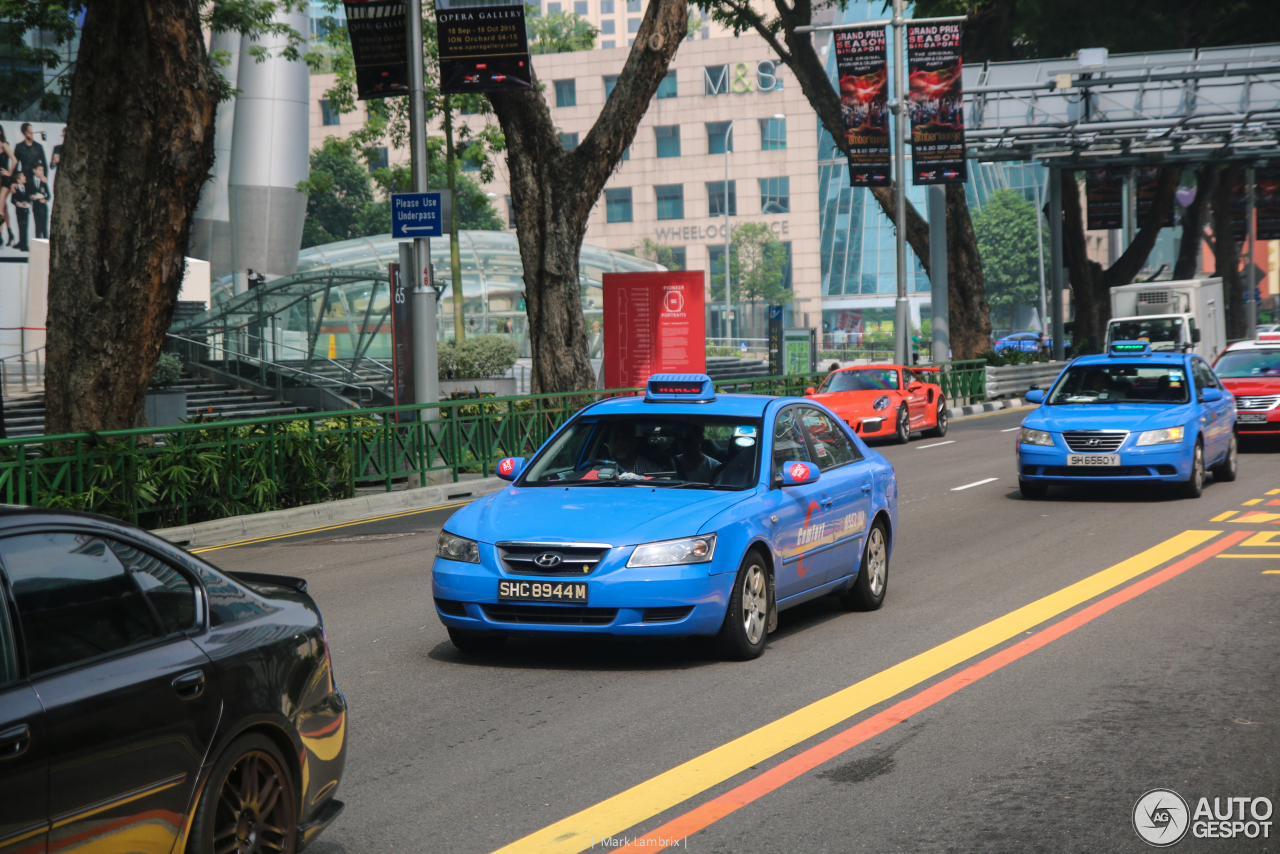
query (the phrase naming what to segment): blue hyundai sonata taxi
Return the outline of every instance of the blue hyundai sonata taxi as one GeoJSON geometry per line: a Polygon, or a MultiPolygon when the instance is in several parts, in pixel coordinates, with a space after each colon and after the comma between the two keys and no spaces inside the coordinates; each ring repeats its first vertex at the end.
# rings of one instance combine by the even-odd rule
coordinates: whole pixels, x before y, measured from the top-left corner
{"type": "Polygon", "coordinates": [[[851,610],[875,610],[883,601],[898,513],[894,467],[821,404],[801,398],[719,394],[705,375],[654,375],[644,396],[612,398],[586,407],[560,428],[530,460],[507,458],[496,469],[511,485],[462,509],[444,525],[431,578],[436,609],[454,644],[465,652],[494,649],[512,634],[603,634],[645,636],[714,635],[725,657],[745,660],[760,655],[780,610],[829,593],[851,610]]]}
{"type": "Polygon", "coordinates": [[[1018,432],[1017,461],[1020,491],[1028,498],[1044,498],[1051,484],[1114,482],[1165,482],[1173,485],[1184,497],[1200,497],[1207,468],[1218,481],[1234,481],[1237,472],[1236,415],[1234,399],[1202,358],[1188,353],[1153,353],[1145,341],[1116,341],[1107,354],[1077,358],[1061,373],[1048,393],[1034,389],[1026,401],[1042,405],[1027,416],[1018,432]]]}

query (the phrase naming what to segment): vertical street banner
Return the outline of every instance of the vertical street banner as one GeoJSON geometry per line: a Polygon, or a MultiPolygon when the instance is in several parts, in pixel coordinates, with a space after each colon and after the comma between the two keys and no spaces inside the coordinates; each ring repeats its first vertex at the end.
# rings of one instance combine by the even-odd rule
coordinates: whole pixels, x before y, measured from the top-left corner
{"type": "MultiPolygon", "coordinates": [[[[392,340],[393,396],[395,406],[410,405],[416,402],[413,350],[412,319],[410,313],[411,286],[402,278],[400,263],[391,263],[389,267],[391,296],[390,312],[392,340]]],[[[394,421],[400,423],[418,420],[415,413],[397,412],[394,421]]]]}
{"type": "Polygon", "coordinates": [[[441,94],[456,94],[519,91],[532,89],[531,67],[526,33],[525,8],[523,4],[449,8],[438,2],[436,8],[440,87],[441,94]]]}
{"type": "MultiPolygon", "coordinates": [[[[1246,221],[1247,207],[1245,176],[1244,170],[1240,169],[1237,181],[1232,187],[1229,200],[1229,209],[1231,232],[1232,239],[1242,245],[1247,239],[1248,230],[1246,221]]],[[[1223,173],[1223,179],[1231,173],[1223,173]]],[[[1243,254],[1242,247],[1239,254],[1243,254]]]]}
{"type": "Polygon", "coordinates": [[[781,376],[784,372],[784,324],[784,305],[769,305],[768,310],[768,350],[769,376],[781,376]]]}
{"type": "Polygon", "coordinates": [[[911,128],[913,179],[914,185],[961,184],[967,182],[967,163],[965,146],[962,83],[961,24],[908,24],[906,33],[908,56],[908,110],[911,128]]]}
{"type": "Polygon", "coordinates": [[[409,89],[406,23],[406,3],[401,0],[343,0],[356,74],[358,99],[367,100],[408,94],[409,89]]]}
{"type": "Polygon", "coordinates": [[[837,71],[841,108],[848,148],[850,184],[855,187],[888,186],[891,174],[888,97],[888,72],[885,31],[880,29],[839,32],[834,33],[837,71]]]}
{"type": "MultiPolygon", "coordinates": [[[[1135,197],[1137,221],[1136,225],[1139,230],[1146,226],[1150,218],[1158,187],[1160,169],[1156,167],[1140,167],[1135,169],[1135,197]]],[[[1174,226],[1174,209],[1171,205],[1164,221],[1160,224],[1161,228],[1174,226]]]]}
{"type": "Polygon", "coordinates": [[[1272,161],[1266,167],[1255,169],[1255,215],[1256,239],[1260,241],[1280,240],[1280,165],[1272,161]]]}
{"type": "Polygon", "coordinates": [[[1086,171],[1086,230],[1117,229],[1123,227],[1123,193],[1124,175],[1120,170],[1092,169],[1086,171]]]}
{"type": "Polygon", "coordinates": [[[702,271],[643,273],[606,273],[603,277],[604,307],[604,381],[606,388],[642,387],[653,373],[704,373],[706,368],[706,343],[704,297],[704,275],[702,271]]]}

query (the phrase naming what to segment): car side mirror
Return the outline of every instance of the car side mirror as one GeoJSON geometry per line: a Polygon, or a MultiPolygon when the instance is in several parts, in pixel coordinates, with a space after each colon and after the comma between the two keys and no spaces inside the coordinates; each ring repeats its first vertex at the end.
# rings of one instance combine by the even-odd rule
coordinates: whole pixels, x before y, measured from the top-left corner
{"type": "Polygon", "coordinates": [[[781,484],[783,487],[805,485],[818,481],[820,475],[818,467],[812,463],[801,461],[789,461],[782,464],[781,471],[781,484]]]}
{"type": "Polygon", "coordinates": [[[908,385],[907,390],[910,392],[914,392],[919,390],[923,387],[923,383],[916,381],[918,382],[913,382],[908,385]]]}
{"type": "Polygon", "coordinates": [[[1192,344],[1199,344],[1201,341],[1201,331],[1197,328],[1192,328],[1191,332],[1192,344]]]}
{"type": "Polygon", "coordinates": [[[817,392],[814,387],[809,387],[805,389],[804,395],[809,396],[813,395],[817,392]]]}
{"type": "Polygon", "coordinates": [[[1024,399],[1028,403],[1032,403],[1039,404],[1044,402],[1046,396],[1044,391],[1037,388],[1033,388],[1027,392],[1024,399]]]}
{"type": "Polygon", "coordinates": [[[1201,390],[1199,397],[1202,402],[1214,402],[1223,399],[1224,395],[1223,390],[1210,387],[1201,390]]]}
{"type": "Polygon", "coordinates": [[[525,465],[525,458],[521,457],[505,458],[496,465],[496,475],[500,478],[507,481],[514,481],[521,473],[525,465]]]}

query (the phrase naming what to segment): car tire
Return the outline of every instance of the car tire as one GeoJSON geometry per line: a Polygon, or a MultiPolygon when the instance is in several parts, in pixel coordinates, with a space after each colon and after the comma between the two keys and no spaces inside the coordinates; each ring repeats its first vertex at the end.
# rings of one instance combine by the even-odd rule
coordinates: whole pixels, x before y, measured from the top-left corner
{"type": "Polygon", "coordinates": [[[452,644],[461,652],[469,654],[479,654],[497,651],[504,645],[507,639],[506,635],[448,627],[448,633],[452,644]]]}
{"type": "Polygon", "coordinates": [[[743,661],[757,658],[764,652],[768,631],[771,580],[764,557],[755,549],[751,549],[744,557],[734,580],[724,620],[717,636],[717,645],[722,656],[728,660],[743,661]]]}
{"type": "Polygon", "coordinates": [[[1230,436],[1228,452],[1222,463],[1211,469],[1215,482],[1231,482],[1236,480],[1238,473],[1238,444],[1236,435],[1234,433],[1230,436]]]}
{"type": "Polygon", "coordinates": [[[899,407],[894,438],[894,442],[898,444],[907,444],[910,440],[910,427],[909,414],[907,405],[904,401],[899,407]]]}
{"type": "Polygon", "coordinates": [[[945,397],[940,397],[938,401],[938,406],[936,416],[935,427],[925,431],[924,435],[934,438],[941,438],[945,436],[948,429],[948,410],[945,397]]]}
{"type": "Polygon", "coordinates": [[[295,784],[284,756],[272,740],[260,733],[250,733],[233,740],[214,765],[197,806],[186,850],[187,854],[212,854],[217,851],[294,853],[296,849],[298,833],[298,798],[295,784]],[[246,789],[251,790],[251,796],[246,797],[246,789]]]}
{"type": "Polygon", "coordinates": [[[846,592],[838,599],[845,609],[853,611],[872,611],[880,608],[886,595],[889,564],[888,536],[882,520],[877,519],[868,531],[861,564],[858,574],[846,592]]]}
{"type": "Polygon", "coordinates": [[[1178,490],[1182,498],[1194,499],[1201,497],[1203,490],[1205,470],[1204,465],[1203,442],[1197,439],[1193,455],[1192,470],[1188,480],[1181,483],[1178,490]]]}
{"type": "Polygon", "coordinates": [[[1019,479],[1019,488],[1023,496],[1028,499],[1037,500],[1046,498],[1048,493],[1048,484],[1031,482],[1019,479]]]}

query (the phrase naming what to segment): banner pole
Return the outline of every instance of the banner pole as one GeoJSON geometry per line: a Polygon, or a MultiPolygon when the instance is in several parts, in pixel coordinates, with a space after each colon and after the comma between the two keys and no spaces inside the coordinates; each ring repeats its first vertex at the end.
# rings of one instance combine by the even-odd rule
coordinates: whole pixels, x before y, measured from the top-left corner
{"type": "Polygon", "coordinates": [[[895,361],[903,366],[909,364],[910,312],[906,283],[906,245],[905,182],[906,178],[905,151],[906,115],[904,76],[906,72],[904,4],[903,0],[894,0],[892,25],[894,36],[894,96],[895,132],[894,155],[895,207],[896,300],[895,323],[895,361]]]}
{"type": "MultiPolygon", "coordinates": [[[[439,402],[437,349],[436,296],[430,269],[431,262],[429,237],[414,238],[414,264],[410,273],[413,277],[412,312],[415,403],[422,404],[439,402]]],[[[424,70],[422,35],[422,0],[407,0],[406,41],[410,74],[409,97],[410,148],[413,189],[420,194],[428,191],[428,164],[425,133],[424,70]]],[[[420,420],[433,420],[439,417],[438,408],[420,410],[420,420]]]]}

